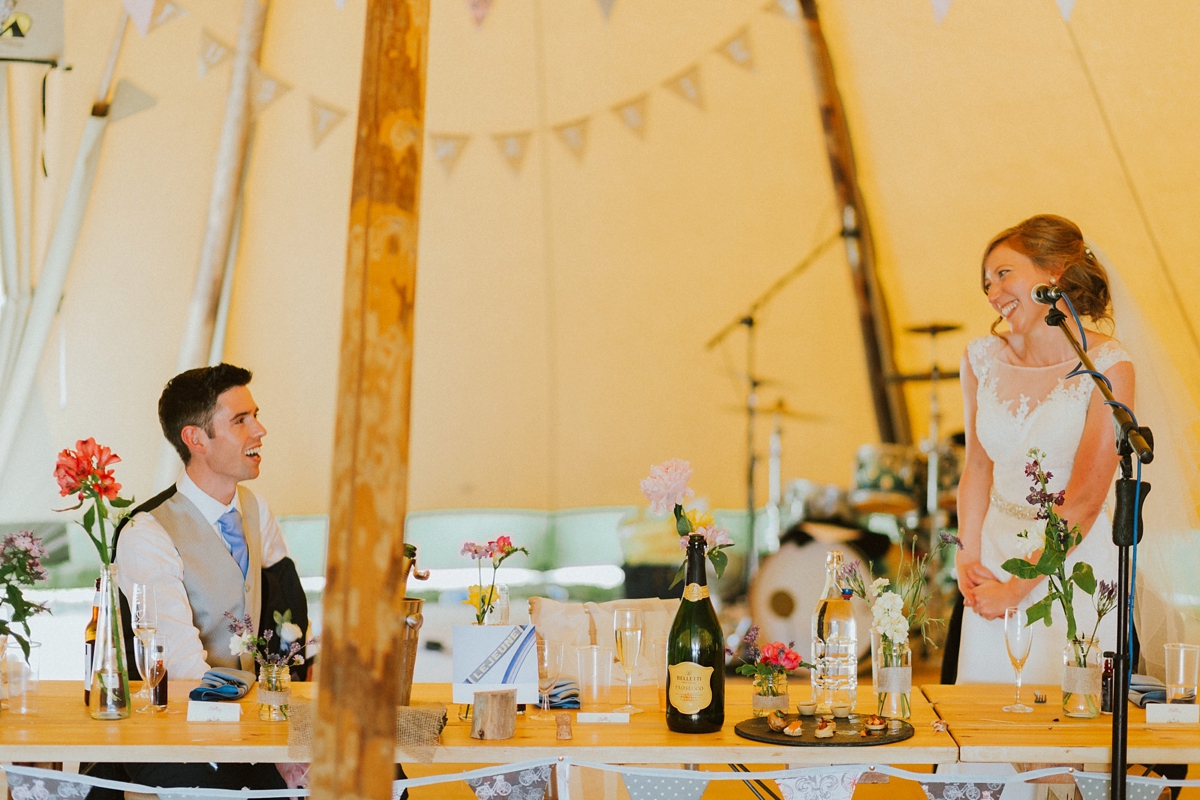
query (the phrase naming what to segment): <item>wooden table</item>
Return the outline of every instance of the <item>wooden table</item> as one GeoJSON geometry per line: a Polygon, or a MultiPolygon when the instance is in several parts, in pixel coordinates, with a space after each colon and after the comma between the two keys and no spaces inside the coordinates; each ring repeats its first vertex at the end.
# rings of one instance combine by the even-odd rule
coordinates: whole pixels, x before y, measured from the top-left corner
{"type": "MultiPolygon", "coordinates": [[[[516,738],[494,742],[470,739],[468,723],[457,719],[458,706],[449,704],[448,684],[416,684],[413,693],[414,705],[448,705],[450,719],[433,757],[436,763],[493,764],[564,755],[583,761],[641,764],[720,763],[817,765],[853,763],[919,764],[954,763],[959,751],[950,735],[933,731],[934,710],[918,690],[912,696],[914,737],[901,743],[867,747],[782,747],[743,740],[734,733],[734,723],[751,716],[748,683],[731,683],[727,688],[726,725],[715,734],[688,735],[669,732],[652,686],[644,696],[635,688],[634,702],[647,710],[626,724],[573,724],[573,741],[557,742],[554,723],[518,719],[516,738]]],[[[113,722],[93,721],[82,703],[80,682],[43,681],[40,688],[39,713],[24,716],[6,713],[0,718],[0,761],[145,761],[288,762],[287,723],[259,722],[254,690],[242,701],[243,717],[239,723],[187,723],[185,716],[187,692],[194,684],[171,682],[169,707],[182,713],[167,715],[132,714],[130,719],[113,722]]],[[[298,703],[311,698],[312,684],[293,683],[293,696],[298,703]]],[[[873,700],[869,686],[859,686],[860,710],[869,713],[873,700]]],[[[398,761],[412,760],[404,752],[397,752],[398,761]]]]}
{"type": "MultiPolygon", "coordinates": [[[[1013,702],[1014,685],[965,684],[961,685],[925,685],[921,690],[939,716],[949,724],[949,730],[960,749],[960,760],[964,762],[1059,763],[1108,763],[1111,759],[1112,716],[1104,715],[1090,720],[1067,718],[1061,711],[1061,690],[1059,686],[1024,686],[1021,700],[1035,709],[1032,713],[1020,714],[1003,712],[1002,707],[1013,702]],[[1032,703],[1035,690],[1044,693],[1049,701],[1043,705],[1032,703]]],[[[1128,759],[1130,763],[1200,763],[1200,725],[1173,724],[1147,725],[1145,711],[1130,703],[1129,720],[1128,759]]]]}

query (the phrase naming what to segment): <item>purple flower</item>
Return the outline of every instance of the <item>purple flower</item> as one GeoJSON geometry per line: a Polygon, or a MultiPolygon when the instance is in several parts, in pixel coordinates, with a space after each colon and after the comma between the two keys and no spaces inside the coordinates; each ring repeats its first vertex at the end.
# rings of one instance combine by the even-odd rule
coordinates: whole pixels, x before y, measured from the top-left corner
{"type": "Polygon", "coordinates": [[[849,582],[858,573],[860,562],[858,559],[843,565],[838,572],[838,578],[844,582],[849,582]]]}
{"type": "Polygon", "coordinates": [[[743,642],[748,645],[754,645],[758,638],[760,630],[759,626],[753,625],[747,632],[743,638],[743,642]]]}
{"type": "Polygon", "coordinates": [[[954,545],[958,550],[962,550],[964,546],[960,538],[948,532],[943,532],[939,534],[939,542],[943,545],[954,545]]]}

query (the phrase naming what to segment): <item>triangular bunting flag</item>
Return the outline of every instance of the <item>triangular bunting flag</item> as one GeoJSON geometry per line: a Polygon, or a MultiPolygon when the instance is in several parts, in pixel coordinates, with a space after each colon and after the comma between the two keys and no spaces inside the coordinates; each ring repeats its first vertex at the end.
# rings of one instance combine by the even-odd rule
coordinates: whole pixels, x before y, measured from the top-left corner
{"type": "Polygon", "coordinates": [[[168,0],[157,0],[155,7],[155,11],[150,26],[150,30],[152,31],[172,20],[184,17],[189,14],[186,9],[168,0]]]}
{"type": "Polygon", "coordinates": [[[122,0],[123,7],[140,35],[145,36],[149,33],[155,9],[155,0],[122,0]]]}
{"type": "Polygon", "coordinates": [[[340,10],[344,9],[347,0],[335,0],[335,6],[340,10]]]}
{"type": "Polygon", "coordinates": [[[646,124],[646,110],[648,95],[644,94],[631,100],[613,107],[613,112],[618,116],[628,129],[632,131],[640,137],[644,136],[646,124]]]}
{"type": "Polygon", "coordinates": [[[477,28],[481,26],[490,12],[494,0],[466,0],[468,8],[477,28]]]}
{"type": "Polygon", "coordinates": [[[751,71],[755,68],[749,41],[748,27],[744,27],[719,46],[719,52],[735,64],[751,71]]]}
{"type": "Polygon", "coordinates": [[[1069,22],[1076,0],[1056,0],[1060,13],[1065,22],[1069,22]]]}
{"type": "MultiPolygon", "coordinates": [[[[1108,776],[1094,775],[1087,775],[1076,773],[1074,777],[1077,786],[1084,800],[1107,800],[1110,796],[1110,780],[1108,776]]],[[[1165,781],[1131,776],[1126,779],[1126,795],[1129,800],[1156,800],[1167,785],[1165,781]]]]}
{"type": "Polygon", "coordinates": [[[858,776],[863,770],[859,769],[846,772],[823,770],[810,774],[776,780],[782,797],[786,800],[814,797],[819,797],[823,800],[850,800],[854,792],[858,776]]]}
{"type": "Polygon", "coordinates": [[[508,800],[542,800],[550,781],[551,770],[548,764],[529,769],[499,774],[486,777],[469,779],[465,781],[479,800],[492,800],[492,798],[504,798],[508,800]]]}
{"type": "Polygon", "coordinates": [[[309,99],[310,115],[310,125],[314,148],[318,146],[333,128],[346,116],[347,112],[322,102],[310,95],[309,99]]]}
{"type": "Polygon", "coordinates": [[[793,22],[799,23],[801,16],[801,8],[798,0],[770,0],[763,8],[763,10],[784,16],[793,22]]]}
{"type": "Polygon", "coordinates": [[[951,6],[953,0],[931,0],[931,2],[935,23],[940,25],[946,16],[951,6]]]}
{"type": "Polygon", "coordinates": [[[972,782],[933,782],[928,783],[922,782],[921,786],[928,800],[960,800],[964,798],[974,798],[978,800],[1000,800],[1006,784],[985,782],[978,783],[972,782]]]}
{"type": "Polygon", "coordinates": [[[201,41],[198,59],[198,70],[199,76],[202,80],[211,69],[217,66],[229,57],[231,53],[231,48],[219,40],[207,28],[203,28],[201,34],[201,41]]]}
{"type": "Polygon", "coordinates": [[[434,156],[450,174],[459,159],[471,136],[463,134],[444,134],[442,135],[431,135],[434,156]]]}
{"type": "Polygon", "coordinates": [[[601,10],[606,21],[610,19],[612,11],[615,4],[615,0],[596,0],[601,10]]]}
{"type": "Polygon", "coordinates": [[[505,160],[515,173],[519,173],[528,149],[528,143],[531,135],[530,131],[509,133],[495,134],[493,138],[505,160]]]}
{"type": "Polygon", "coordinates": [[[703,779],[670,777],[654,777],[620,773],[631,800],[659,800],[664,797],[672,800],[700,800],[709,782],[703,779]]]}
{"type": "Polygon", "coordinates": [[[663,84],[668,88],[684,99],[703,109],[704,101],[700,82],[699,67],[694,64],[682,73],[668,80],[663,84]]]}
{"type": "Polygon", "coordinates": [[[559,137],[576,158],[582,160],[587,142],[587,129],[588,121],[586,117],[578,120],[562,124],[553,128],[559,137]]]}
{"type": "Polygon", "coordinates": [[[109,122],[115,122],[150,108],[156,105],[157,99],[150,95],[126,79],[120,79],[117,84],[109,113],[109,122]]]}
{"type": "Polygon", "coordinates": [[[292,88],[290,84],[285,83],[266,72],[256,65],[252,63],[250,77],[250,101],[251,117],[258,117],[267,107],[292,88]]]}

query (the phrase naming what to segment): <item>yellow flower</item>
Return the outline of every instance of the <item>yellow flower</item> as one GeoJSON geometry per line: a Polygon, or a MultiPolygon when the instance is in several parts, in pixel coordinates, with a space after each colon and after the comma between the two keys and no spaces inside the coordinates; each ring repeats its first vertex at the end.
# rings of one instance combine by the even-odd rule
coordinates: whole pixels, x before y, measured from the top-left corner
{"type": "Polygon", "coordinates": [[[496,591],[494,586],[490,586],[485,588],[478,585],[473,585],[469,587],[469,597],[461,603],[469,605],[482,612],[495,601],[496,591]]]}
{"type": "Polygon", "coordinates": [[[685,516],[689,523],[693,532],[710,525],[714,524],[714,519],[711,514],[695,509],[687,511],[685,516]]]}

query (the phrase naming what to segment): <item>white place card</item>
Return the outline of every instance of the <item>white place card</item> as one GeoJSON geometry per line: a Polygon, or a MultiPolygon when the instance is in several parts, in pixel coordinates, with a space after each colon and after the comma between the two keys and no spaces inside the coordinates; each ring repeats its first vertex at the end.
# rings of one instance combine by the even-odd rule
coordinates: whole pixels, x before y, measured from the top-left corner
{"type": "Polygon", "coordinates": [[[187,722],[239,722],[241,714],[241,707],[240,703],[217,702],[189,700],[187,718],[187,722]]]}
{"type": "Polygon", "coordinates": [[[1171,704],[1153,703],[1146,706],[1146,715],[1147,723],[1172,723],[1195,724],[1200,723],[1200,705],[1190,704],[1171,704]]]}
{"type": "Polygon", "coordinates": [[[454,626],[452,660],[452,703],[472,703],[475,691],[483,689],[516,686],[517,692],[516,703],[535,704],[539,703],[535,628],[531,625],[484,625],[454,626]]]}
{"type": "Polygon", "coordinates": [[[630,720],[630,714],[626,713],[606,712],[579,712],[576,716],[576,722],[581,723],[628,723],[630,720]]]}

